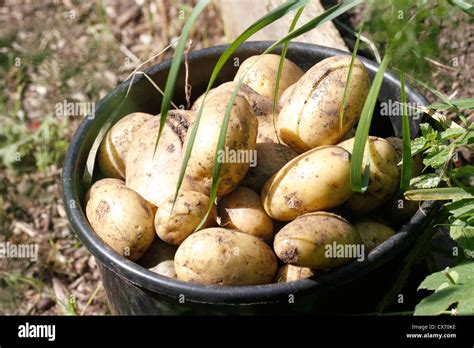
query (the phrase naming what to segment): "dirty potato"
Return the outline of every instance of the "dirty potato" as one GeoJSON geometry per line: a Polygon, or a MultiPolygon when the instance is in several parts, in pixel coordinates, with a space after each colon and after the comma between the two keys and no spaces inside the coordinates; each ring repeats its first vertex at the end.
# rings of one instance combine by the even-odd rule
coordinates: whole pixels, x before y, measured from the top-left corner
{"type": "Polygon", "coordinates": [[[272,250],[267,244],[255,237],[241,232],[218,228],[211,228],[192,233],[179,247],[175,256],[175,269],[179,280],[209,285],[227,285],[231,286],[244,285],[256,285],[272,283],[277,270],[277,260],[272,250]]]}
{"type": "MultiPolygon", "coordinates": [[[[261,95],[254,90],[246,84],[241,84],[240,91],[239,89],[238,95],[245,98],[249,103],[252,109],[257,116],[266,115],[272,113],[272,108],[273,104],[272,99],[261,95]]],[[[233,93],[237,83],[236,81],[229,81],[231,82],[226,82],[210,90],[207,98],[206,99],[214,95],[224,92],[228,92],[233,93]]],[[[197,111],[201,106],[204,95],[201,95],[194,103],[192,107],[192,111],[197,111]]],[[[278,107],[276,111],[277,113],[281,110],[278,107]]]]}
{"type": "Polygon", "coordinates": [[[388,226],[379,222],[369,219],[364,219],[355,223],[354,227],[356,231],[360,236],[365,246],[367,251],[370,251],[376,247],[395,234],[394,230],[388,226]]]}
{"type": "Polygon", "coordinates": [[[156,238],[152,244],[143,256],[139,259],[138,263],[144,267],[155,273],[171,278],[177,278],[176,273],[174,269],[174,256],[178,247],[167,244],[158,238],[156,238]]]}
{"type": "Polygon", "coordinates": [[[272,114],[267,114],[269,115],[257,116],[258,124],[257,143],[280,143],[278,139],[277,126],[277,114],[274,119],[272,114]]]}
{"type": "MultiPolygon", "coordinates": [[[[396,152],[397,156],[397,164],[401,172],[401,163],[403,156],[403,140],[397,137],[389,137],[385,139],[392,145],[396,152]]],[[[412,177],[416,177],[421,175],[424,167],[423,162],[423,158],[421,154],[418,154],[412,157],[412,167],[411,171],[412,177]]]]}
{"type": "MultiPolygon", "coordinates": [[[[205,216],[209,206],[209,197],[201,193],[192,191],[185,191],[179,193],[173,208],[174,194],[173,194],[159,206],[155,216],[155,230],[160,239],[172,245],[180,245],[189,235],[195,231],[201,221],[205,216]]],[[[214,206],[202,228],[211,227],[215,225],[216,215],[215,207],[214,206]]]]}
{"type": "Polygon", "coordinates": [[[134,137],[136,132],[142,125],[154,116],[146,113],[136,112],[128,115],[119,120],[107,133],[99,148],[98,155],[98,164],[101,171],[106,177],[121,179],[125,179],[125,162],[129,147],[134,137]]]}
{"type": "Polygon", "coordinates": [[[257,143],[256,145],[257,157],[256,166],[251,166],[245,177],[241,183],[242,186],[248,187],[260,194],[264,185],[269,178],[278,171],[291,160],[299,155],[286,145],[275,143],[257,143]]]}
{"type": "MultiPolygon", "coordinates": [[[[395,150],[391,144],[386,140],[382,138],[370,136],[369,141],[370,165],[369,182],[367,190],[363,193],[356,193],[348,200],[347,205],[351,212],[357,215],[364,215],[374,210],[382,205],[397,189],[399,184],[400,174],[397,165],[397,155],[395,150]]],[[[354,137],[343,142],[338,145],[351,153],[354,145],[354,137]]],[[[364,155],[363,167],[364,169],[367,158],[367,154],[364,155]]]]}
{"type": "MultiPolygon", "coordinates": [[[[255,153],[257,130],[257,120],[255,115],[246,99],[237,95],[231,111],[225,142],[226,146],[223,152],[219,154],[218,160],[222,163],[219,180],[217,195],[222,196],[232,191],[246,175],[250,165],[251,158],[255,153]]],[[[186,176],[192,190],[209,195],[210,193],[215,153],[227,106],[231,92],[223,92],[209,97],[205,104],[189,161],[186,176]]],[[[186,142],[190,139],[186,137],[186,142]]]]}
{"type": "MultiPolygon", "coordinates": [[[[280,56],[273,54],[266,54],[248,57],[240,66],[233,80],[238,81],[244,73],[245,75],[243,82],[260,94],[273,100],[276,83],[276,78],[280,61],[280,56]]],[[[288,59],[285,59],[282,72],[281,79],[279,85],[277,98],[280,98],[283,91],[300,79],[304,72],[294,63],[288,59]]]]}
{"type": "Polygon", "coordinates": [[[240,186],[230,193],[218,201],[218,221],[220,226],[225,228],[234,229],[254,236],[268,243],[270,242],[273,236],[273,225],[272,220],[267,214],[261,205],[260,196],[249,188],[240,186]]]}
{"type": "Polygon", "coordinates": [[[261,199],[266,212],[274,219],[284,221],[294,220],[297,216],[310,212],[331,209],[347,201],[353,194],[350,185],[350,153],[343,148],[335,146],[322,146],[309,151],[295,158],[288,163],[266,182],[262,190],[261,199]]]}
{"type": "Polygon", "coordinates": [[[339,129],[339,116],[343,106],[343,96],[351,59],[351,56],[336,56],[325,59],[313,66],[295,85],[288,100],[280,112],[278,119],[279,138],[296,151],[301,153],[322,145],[329,145],[336,144],[355,124],[358,120],[369,90],[370,82],[367,70],[361,61],[356,59],[353,66],[351,82],[348,89],[347,100],[341,129],[339,129]]]}
{"type": "Polygon", "coordinates": [[[152,243],[155,236],[153,221],[153,211],[150,204],[137,193],[121,183],[109,181],[105,182],[99,181],[94,184],[90,191],[89,199],[86,204],[86,215],[93,229],[105,243],[118,253],[132,260],[137,260],[142,256],[152,243]]]}
{"type": "MultiPolygon", "coordinates": [[[[170,119],[165,125],[156,153],[154,153],[155,146],[160,124],[160,117],[154,117],[145,123],[136,133],[130,147],[126,160],[126,186],[137,192],[144,198],[156,206],[160,206],[162,202],[175,192],[178,176],[180,170],[183,150],[183,140],[189,125],[187,118],[190,111],[172,110],[169,115],[170,119]]],[[[183,182],[182,190],[187,189],[186,182],[183,182]]]]}
{"type": "Polygon", "coordinates": [[[275,235],[274,244],[274,250],[279,259],[285,263],[301,267],[305,267],[324,270],[331,269],[345,263],[357,255],[357,251],[362,244],[361,238],[350,223],[343,218],[337,215],[325,212],[316,212],[303,215],[288,224],[275,235]]]}
{"type": "Polygon", "coordinates": [[[286,264],[280,268],[276,277],[276,283],[284,283],[296,281],[307,278],[313,277],[317,273],[310,268],[304,267],[300,267],[286,264]]]}

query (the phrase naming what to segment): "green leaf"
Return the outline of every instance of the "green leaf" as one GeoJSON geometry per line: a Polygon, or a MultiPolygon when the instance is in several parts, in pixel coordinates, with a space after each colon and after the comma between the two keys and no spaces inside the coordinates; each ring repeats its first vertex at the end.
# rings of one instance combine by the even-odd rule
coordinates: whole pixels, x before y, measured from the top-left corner
{"type": "Polygon", "coordinates": [[[469,262],[428,276],[420,285],[418,289],[423,289],[436,291],[432,294],[424,299],[416,306],[414,315],[438,315],[443,313],[454,305],[456,305],[456,313],[460,315],[470,315],[474,314],[474,262],[469,262]],[[456,283],[452,285],[452,279],[456,283]]]}
{"type": "MultiPolygon", "coordinates": [[[[262,17],[250,26],[229,45],[221,55],[214,68],[208,83],[208,85],[201,104],[196,114],[194,123],[191,129],[190,133],[184,154],[175,192],[173,208],[181,187],[191,154],[200,122],[204,104],[208,94],[224,65],[240,45],[251,36],[263,28],[285,15],[291,10],[306,5],[309,0],[292,0],[284,3],[262,17]]],[[[211,199],[210,204],[215,203],[211,199]]]]}
{"type": "Polygon", "coordinates": [[[197,4],[183,28],[175,50],[172,62],[168,73],[166,85],[162,101],[161,108],[160,126],[158,135],[156,140],[154,152],[156,152],[163,130],[167,120],[170,103],[174,94],[176,82],[180,66],[182,63],[186,43],[194,23],[200,14],[208,4],[210,0],[200,0],[197,4]]]}
{"type": "Polygon", "coordinates": [[[349,68],[344,90],[343,97],[342,107],[339,113],[339,132],[342,130],[344,118],[344,113],[347,105],[347,101],[350,83],[351,82],[353,66],[356,58],[363,28],[363,24],[362,24],[358,32],[356,41],[352,54],[349,68]]]}
{"type": "Polygon", "coordinates": [[[423,160],[423,164],[427,167],[430,166],[434,168],[440,168],[444,166],[449,159],[450,149],[448,146],[444,145],[439,145],[441,146],[434,146],[430,148],[425,152],[426,156],[423,160]]]}
{"type": "Polygon", "coordinates": [[[409,121],[407,109],[405,87],[405,83],[403,70],[400,71],[401,97],[402,109],[402,136],[403,142],[402,165],[400,185],[400,191],[403,192],[408,189],[410,184],[410,180],[412,176],[412,163],[410,143],[411,138],[409,121]]]}
{"type": "Polygon", "coordinates": [[[363,108],[356,132],[351,162],[351,187],[354,192],[363,192],[366,190],[368,183],[368,176],[366,175],[362,176],[362,165],[366,144],[368,138],[370,126],[379,91],[383,81],[385,71],[390,60],[390,53],[388,52],[384,57],[375,76],[363,108]]]}
{"type": "Polygon", "coordinates": [[[445,208],[456,218],[461,218],[466,215],[470,215],[474,213],[474,199],[460,199],[462,200],[457,200],[450,203],[445,204],[445,208]]]}
{"type": "Polygon", "coordinates": [[[450,104],[443,102],[435,103],[427,106],[427,108],[432,109],[434,109],[438,111],[443,111],[451,109],[453,105],[458,108],[461,109],[473,109],[474,107],[474,98],[468,98],[464,99],[450,100],[450,104]]]}
{"type": "Polygon", "coordinates": [[[460,136],[466,132],[467,131],[463,128],[449,128],[440,133],[440,140],[442,141],[460,136]]]}
{"type": "Polygon", "coordinates": [[[418,201],[431,200],[451,200],[469,198],[469,199],[474,198],[474,188],[468,188],[450,187],[448,188],[420,189],[414,190],[410,190],[405,192],[405,199],[410,200],[418,201]]]}
{"type": "MultiPolygon", "coordinates": [[[[276,125],[276,112],[278,100],[278,92],[281,78],[284,64],[289,44],[289,41],[284,44],[281,52],[279,64],[275,82],[275,87],[272,108],[272,113],[273,117],[272,118],[275,134],[277,134],[276,125]]],[[[306,6],[302,6],[295,15],[290,25],[289,32],[293,31],[305,7],[306,6]]],[[[280,142],[278,135],[277,136],[278,142],[280,142]]]]}
{"type": "MultiPolygon", "coordinates": [[[[462,220],[456,218],[450,227],[450,235],[462,248],[470,253],[474,256],[474,226],[469,224],[462,220]]],[[[472,206],[472,200],[471,203],[472,206]]]]}
{"type": "Polygon", "coordinates": [[[424,174],[414,178],[410,180],[410,186],[415,188],[420,189],[434,188],[438,186],[441,180],[440,175],[436,173],[431,173],[427,174],[424,174]]]}
{"type": "Polygon", "coordinates": [[[438,136],[438,132],[435,130],[433,128],[430,124],[426,123],[422,123],[421,125],[420,123],[420,130],[421,132],[423,137],[428,141],[432,141],[436,140],[438,136]]]}
{"type": "Polygon", "coordinates": [[[449,2],[455,6],[459,7],[460,9],[466,13],[471,16],[474,16],[474,6],[470,3],[466,1],[462,0],[450,0],[449,2]]]}
{"type": "Polygon", "coordinates": [[[466,165],[466,166],[455,168],[451,171],[451,175],[452,175],[458,178],[462,178],[474,176],[474,166],[470,165],[466,165]]]}
{"type": "Polygon", "coordinates": [[[428,147],[428,143],[426,139],[422,137],[420,137],[413,139],[411,142],[411,150],[412,156],[422,152],[423,151],[428,147]]]}

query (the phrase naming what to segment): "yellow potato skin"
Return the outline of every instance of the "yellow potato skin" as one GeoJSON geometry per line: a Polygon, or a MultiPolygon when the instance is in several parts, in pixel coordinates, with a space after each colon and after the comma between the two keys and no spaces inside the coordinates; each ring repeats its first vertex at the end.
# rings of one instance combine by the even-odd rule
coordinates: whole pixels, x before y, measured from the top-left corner
{"type": "Polygon", "coordinates": [[[335,146],[323,146],[309,151],[295,158],[288,163],[267,181],[262,190],[261,197],[264,208],[268,215],[277,220],[284,221],[290,221],[303,214],[310,212],[331,209],[347,201],[353,194],[350,185],[350,153],[343,148],[335,146]]]}
{"type": "Polygon", "coordinates": [[[275,115],[275,126],[274,123],[273,114],[267,114],[269,115],[257,116],[258,124],[257,143],[279,143],[278,137],[277,124],[278,120],[277,119],[277,115],[275,115]]]}
{"type": "Polygon", "coordinates": [[[177,278],[176,273],[174,267],[174,258],[177,248],[176,246],[170,245],[162,241],[158,238],[156,238],[152,244],[143,256],[139,259],[138,263],[144,267],[155,273],[171,278],[177,278]]]}
{"type": "MultiPolygon", "coordinates": [[[[186,175],[191,190],[200,192],[207,195],[210,193],[215,154],[220,132],[223,124],[226,109],[231,92],[223,92],[209,97],[205,104],[191,155],[189,159],[186,175]]],[[[225,142],[228,151],[243,151],[247,154],[255,150],[258,123],[255,115],[246,99],[237,95],[231,111],[225,142]]],[[[222,196],[230,192],[237,187],[239,183],[245,176],[250,166],[250,162],[228,163],[223,156],[220,174],[217,195],[222,196]]],[[[189,139],[189,133],[185,141],[185,147],[189,139]]]]}
{"type": "Polygon", "coordinates": [[[323,270],[331,269],[345,263],[351,259],[348,258],[332,258],[326,257],[326,245],[332,245],[334,242],[338,244],[362,244],[360,237],[350,223],[343,218],[337,215],[325,212],[316,212],[303,215],[288,224],[284,227],[275,235],[274,244],[274,250],[279,259],[286,263],[300,267],[305,267],[323,270]]]}
{"type": "MultiPolygon", "coordinates": [[[[389,137],[385,139],[392,145],[396,152],[397,156],[397,164],[401,163],[403,154],[403,140],[397,137],[389,137]]],[[[421,154],[418,154],[412,157],[412,168],[411,172],[412,174],[412,178],[421,175],[424,167],[423,162],[423,158],[421,154]]],[[[399,170],[401,171],[401,165],[402,164],[398,165],[399,170]]]]}
{"type": "MultiPolygon", "coordinates": [[[[245,98],[249,103],[252,109],[257,116],[266,115],[272,113],[273,100],[258,93],[250,87],[243,83],[240,88],[238,95],[245,98]]],[[[237,81],[230,81],[222,84],[210,90],[206,99],[220,93],[224,92],[228,92],[233,93],[237,84],[237,81]]],[[[202,103],[204,95],[201,95],[194,103],[192,107],[192,111],[198,111],[202,103]]],[[[276,111],[277,115],[280,110],[279,106],[276,111]]]]}
{"type": "Polygon", "coordinates": [[[296,83],[290,86],[286,89],[284,91],[281,95],[278,102],[280,109],[284,107],[288,101],[292,92],[293,92],[296,83]]]}
{"type": "Polygon", "coordinates": [[[277,260],[272,250],[267,244],[255,237],[241,232],[218,228],[210,228],[193,233],[179,246],[175,256],[175,268],[178,279],[206,285],[223,285],[236,286],[268,284],[272,282],[277,270],[277,260]]]}
{"type": "MultiPolygon", "coordinates": [[[[246,59],[240,66],[233,80],[237,81],[246,73],[243,82],[260,94],[273,100],[276,82],[276,78],[280,61],[280,56],[272,54],[252,56],[246,59]]],[[[290,60],[285,58],[281,78],[279,85],[278,94],[277,98],[279,98],[285,89],[298,81],[303,75],[303,70],[290,60]]]]}
{"type": "MultiPolygon", "coordinates": [[[[365,193],[356,193],[347,201],[347,207],[356,215],[364,215],[372,211],[381,206],[384,202],[388,200],[392,194],[396,192],[399,184],[400,174],[397,164],[397,155],[395,150],[391,144],[386,140],[382,138],[369,136],[369,149],[371,161],[369,179],[369,184],[365,193]]],[[[338,145],[350,152],[352,152],[355,137],[342,142],[338,145]]],[[[365,155],[363,166],[365,166],[367,155],[365,155]]]]}
{"type": "Polygon", "coordinates": [[[254,167],[250,167],[249,171],[241,183],[242,186],[245,186],[260,194],[267,180],[291,160],[299,155],[286,145],[275,143],[256,143],[257,159],[257,165],[254,167]]]}
{"type": "Polygon", "coordinates": [[[153,116],[146,113],[136,112],[128,115],[119,120],[108,132],[101,145],[98,152],[98,162],[101,172],[107,177],[121,179],[125,179],[125,163],[128,150],[136,132],[146,121],[150,120],[153,116]]]}
{"type": "Polygon", "coordinates": [[[278,133],[281,140],[298,152],[302,153],[318,146],[336,144],[355,124],[358,120],[369,90],[370,82],[367,70],[361,61],[356,59],[354,63],[350,85],[348,89],[347,101],[341,130],[339,130],[339,115],[343,105],[344,89],[350,65],[351,56],[335,56],[323,60],[312,67],[295,85],[286,103],[282,108],[278,117],[278,133]]]}
{"type": "Polygon", "coordinates": [[[260,201],[260,197],[257,193],[246,187],[240,186],[229,194],[221,198],[218,203],[218,220],[221,227],[237,230],[249,234],[269,243],[273,236],[273,225],[272,220],[267,214],[263,208],[260,201]]]}
{"type": "Polygon", "coordinates": [[[118,253],[134,261],[140,258],[146,251],[153,242],[155,235],[153,223],[153,211],[149,203],[145,200],[137,193],[123,185],[109,181],[104,183],[99,181],[92,186],[89,199],[86,205],[86,215],[93,229],[103,240],[107,244],[118,253]]]}
{"type": "Polygon", "coordinates": [[[299,267],[287,264],[285,264],[280,268],[276,277],[276,283],[284,283],[296,281],[303,279],[312,277],[316,275],[316,271],[306,267],[299,267]]]}
{"type": "MultiPolygon", "coordinates": [[[[126,186],[137,192],[144,198],[155,206],[159,207],[170,195],[174,194],[181,165],[183,149],[183,143],[180,136],[183,136],[182,131],[169,123],[165,124],[164,129],[155,155],[154,152],[157,135],[159,131],[160,121],[160,117],[153,117],[142,126],[137,132],[131,144],[126,160],[126,186]]],[[[183,182],[182,189],[187,189],[186,182],[183,182]]]]}
{"type": "MultiPolygon", "coordinates": [[[[160,239],[172,245],[180,245],[189,235],[193,233],[206,214],[209,204],[209,197],[201,193],[192,191],[185,191],[179,193],[173,209],[174,194],[159,206],[155,216],[155,230],[160,239]]],[[[214,206],[202,228],[213,227],[216,222],[216,210],[214,206]]]]}
{"type": "Polygon", "coordinates": [[[360,236],[365,246],[367,251],[371,251],[373,249],[377,246],[381,244],[395,234],[394,230],[388,226],[370,219],[364,219],[353,224],[356,231],[360,236]]]}

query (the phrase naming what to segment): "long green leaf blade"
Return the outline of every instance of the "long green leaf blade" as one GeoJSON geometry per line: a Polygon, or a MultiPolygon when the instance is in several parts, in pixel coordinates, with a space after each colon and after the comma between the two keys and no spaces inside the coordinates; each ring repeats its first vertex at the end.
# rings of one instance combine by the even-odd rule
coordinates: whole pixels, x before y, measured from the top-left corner
{"type": "Polygon", "coordinates": [[[400,190],[403,194],[409,187],[412,174],[411,140],[410,129],[408,114],[407,109],[407,104],[405,88],[405,84],[404,75],[403,71],[400,71],[401,96],[402,110],[402,137],[403,143],[401,179],[400,180],[400,190]]]}
{"type": "Polygon", "coordinates": [[[383,81],[385,71],[390,60],[390,52],[387,52],[381,63],[372,83],[370,90],[364,105],[356,132],[351,162],[351,187],[353,191],[360,192],[364,192],[368,184],[368,175],[362,176],[362,164],[372,118],[378,95],[383,81]]]}
{"type": "Polygon", "coordinates": [[[474,188],[468,187],[464,188],[456,187],[450,187],[446,188],[420,189],[414,190],[410,190],[405,192],[405,199],[410,200],[416,201],[433,200],[452,200],[459,199],[474,198],[474,188]]]}
{"type": "Polygon", "coordinates": [[[170,103],[174,94],[175,86],[180,66],[182,61],[186,43],[193,25],[197,18],[209,3],[209,0],[200,0],[194,9],[183,27],[181,35],[176,47],[174,55],[168,74],[164,95],[162,100],[161,109],[160,126],[158,135],[156,140],[154,152],[156,152],[163,130],[167,120],[170,103]]]}
{"type": "Polygon", "coordinates": [[[362,24],[358,32],[356,41],[353,52],[352,53],[350,64],[346,81],[343,96],[342,107],[339,114],[339,132],[341,132],[343,126],[344,118],[344,113],[347,105],[347,101],[350,82],[351,82],[353,66],[356,58],[359,46],[361,36],[363,28],[363,24],[362,24]]]}

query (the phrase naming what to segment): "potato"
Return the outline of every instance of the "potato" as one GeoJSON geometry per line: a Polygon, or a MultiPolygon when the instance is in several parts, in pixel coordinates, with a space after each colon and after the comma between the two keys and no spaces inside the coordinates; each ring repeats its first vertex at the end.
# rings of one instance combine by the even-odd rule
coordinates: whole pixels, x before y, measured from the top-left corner
{"type": "Polygon", "coordinates": [[[297,153],[287,146],[282,144],[274,143],[256,143],[257,157],[257,165],[253,167],[251,166],[245,177],[241,183],[242,186],[248,187],[258,193],[261,193],[263,186],[270,177],[277,172],[287,163],[291,160],[297,157],[297,153]]]}
{"type": "MultiPolygon", "coordinates": [[[[245,98],[249,103],[252,109],[257,116],[266,115],[272,113],[273,102],[273,98],[264,97],[258,93],[246,84],[241,84],[241,86],[238,95],[245,98]]],[[[229,81],[231,82],[226,82],[210,90],[207,98],[206,99],[216,94],[222,93],[224,91],[232,93],[237,85],[237,81],[229,81]]],[[[192,111],[198,111],[201,105],[204,95],[201,95],[194,103],[192,107],[192,111]]],[[[279,106],[276,111],[278,114],[280,110],[279,106]]]]}
{"type": "Polygon", "coordinates": [[[136,260],[140,258],[150,246],[153,241],[155,234],[153,223],[153,212],[150,204],[134,191],[128,188],[124,184],[109,181],[103,182],[102,180],[95,183],[90,190],[90,196],[86,206],[86,215],[93,229],[105,243],[118,253],[132,260],[136,260]]]}
{"type": "MultiPolygon", "coordinates": [[[[137,192],[144,198],[156,206],[160,206],[167,198],[175,192],[178,176],[180,170],[183,150],[183,138],[186,132],[187,118],[190,112],[186,111],[174,110],[170,112],[170,121],[165,124],[165,126],[155,155],[154,153],[155,145],[159,130],[160,121],[160,117],[154,117],[148,121],[137,131],[133,140],[130,146],[126,161],[126,186],[137,192]],[[179,119],[179,115],[182,122],[171,121],[179,119]]],[[[185,180],[182,186],[182,190],[186,190],[187,186],[185,180]]]]}
{"type": "MultiPolygon", "coordinates": [[[[395,150],[391,144],[385,139],[371,136],[369,138],[370,158],[371,160],[370,165],[369,184],[365,193],[356,193],[348,200],[347,205],[352,212],[357,215],[364,215],[374,210],[382,205],[397,189],[399,185],[400,174],[397,165],[397,155],[395,150]]],[[[338,145],[350,152],[352,152],[355,137],[342,142],[338,145]]],[[[364,169],[367,156],[366,154],[363,163],[364,169]]]]}
{"type": "MultiPolygon", "coordinates": [[[[276,78],[280,61],[280,56],[273,54],[266,54],[248,57],[240,66],[233,80],[238,81],[244,73],[245,75],[243,82],[260,94],[273,100],[276,82],[276,78]]],[[[304,73],[295,63],[285,58],[278,91],[278,97],[279,99],[284,90],[299,80],[304,73]]]]}
{"type": "Polygon", "coordinates": [[[360,60],[356,59],[354,63],[350,85],[348,90],[347,101],[341,130],[339,130],[339,115],[342,108],[345,85],[352,56],[333,56],[322,61],[312,67],[296,84],[287,102],[282,109],[278,117],[278,134],[281,140],[296,151],[301,153],[322,145],[329,145],[336,144],[355,124],[358,120],[369,90],[370,82],[366,68],[360,60]]]}
{"type": "Polygon", "coordinates": [[[284,91],[280,96],[278,104],[280,108],[283,108],[286,103],[287,103],[289,98],[291,94],[294,89],[296,83],[290,86],[286,89],[284,91]]]}
{"type": "Polygon", "coordinates": [[[280,268],[277,275],[276,280],[277,283],[284,283],[291,282],[307,278],[314,276],[317,273],[309,268],[305,267],[299,267],[287,264],[286,264],[280,268]]]}
{"type": "Polygon", "coordinates": [[[158,238],[156,238],[152,244],[143,256],[139,259],[138,263],[144,267],[148,268],[151,271],[161,275],[166,276],[170,278],[177,278],[176,273],[174,269],[174,258],[177,248],[162,241],[158,238]]]}
{"type": "MultiPolygon", "coordinates": [[[[159,206],[155,216],[155,230],[160,239],[172,245],[180,245],[190,234],[194,232],[197,227],[206,214],[209,204],[209,197],[199,192],[187,191],[179,193],[173,210],[172,210],[174,195],[173,194],[159,206]]],[[[208,217],[202,228],[211,227],[215,225],[216,215],[215,206],[208,217]]]]}
{"type": "Polygon", "coordinates": [[[261,196],[263,205],[267,213],[276,220],[287,221],[293,220],[298,216],[310,212],[331,209],[347,201],[353,194],[350,187],[350,153],[339,146],[323,146],[307,152],[295,158],[288,163],[266,182],[263,188],[261,196]]]}
{"type": "Polygon", "coordinates": [[[365,246],[367,251],[370,251],[376,247],[395,234],[394,230],[386,225],[370,219],[364,219],[355,223],[354,227],[356,231],[360,236],[365,246]]]}
{"type": "Polygon", "coordinates": [[[210,285],[257,285],[271,283],[277,270],[277,260],[271,248],[262,241],[255,237],[241,232],[218,228],[211,228],[192,233],[179,247],[175,256],[175,267],[178,279],[191,282],[210,285]]]}
{"type": "MultiPolygon", "coordinates": [[[[403,140],[399,138],[395,137],[389,137],[385,139],[392,145],[396,152],[397,156],[397,164],[402,162],[403,154],[403,140]]],[[[412,168],[411,170],[412,174],[412,178],[421,175],[424,167],[423,162],[423,158],[421,154],[418,154],[412,157],[412,168]]],[[[401,170],[401,165],[402,164],[398,165],[400,172],[401,170]]]]}
{"type": "Polygon", "coordinates": [[[360,237],[350,223],[343,218],[337,215],[325,212],[316,212],[301,216],[289,223],[275,235],[274,244],[274,250],[278,257],[284,262],[296,266],[322,270],[331,269],[340,265],[355,257],[363,257],[362,242],[360,237]]]}
{"type": "Polygon", "coordinates": [[[230,193],[218,201],[218,222],[221,227],[233,229],[252,235],[268,243],[270,242],[273,236],[273,225],[272,220],[267,214],[263,208],[260,201],[260,196],[249,188],[240,186],[230,193]]]}
{"type": "MultiPolygon", "coordinates": [[[[258,123],[257,143],[280,143],[278,140],[277,128],[276,127],[277,123],[277,119],[275,119],[275,126],[274,123],[273,117],[272,113],[267,115],[257,117],[258,123]]],[[[277,115],[274,116],[277,117],[277,115]]]]}
{"type": "Polygon", "coordinates": [[[107,133],[99,148],[98,155],[98,164],[101,171],[105,176],[120,179],[125,179],[125,162],[129,147],[137,130],[147,121],[151,119],[154,115],[138,112],[127,115],[120,120],[107,132],[107,133]]]}
{"type": "MultiPolygon", "coordinates": [[[[217,195],[222,196],[232,191],[246,175],[255,152],[255,148],[257,132],[257,120],[255,115],[246,99],[237,95],[231,111],[226,137],[224,151],[218,154],[218,160],[222,162],[217,195]]],[[[211,187],[212,174],[214,169],[214,159],[217,145],[228,101],[230,97],[231,92],[223,92],[209,97],[205,104],[186,172],[186,177],[190,185],[190,189],[209,195],[211,187]]],[[[186,143],[190,140],[187,136],[186,143]]]]}

